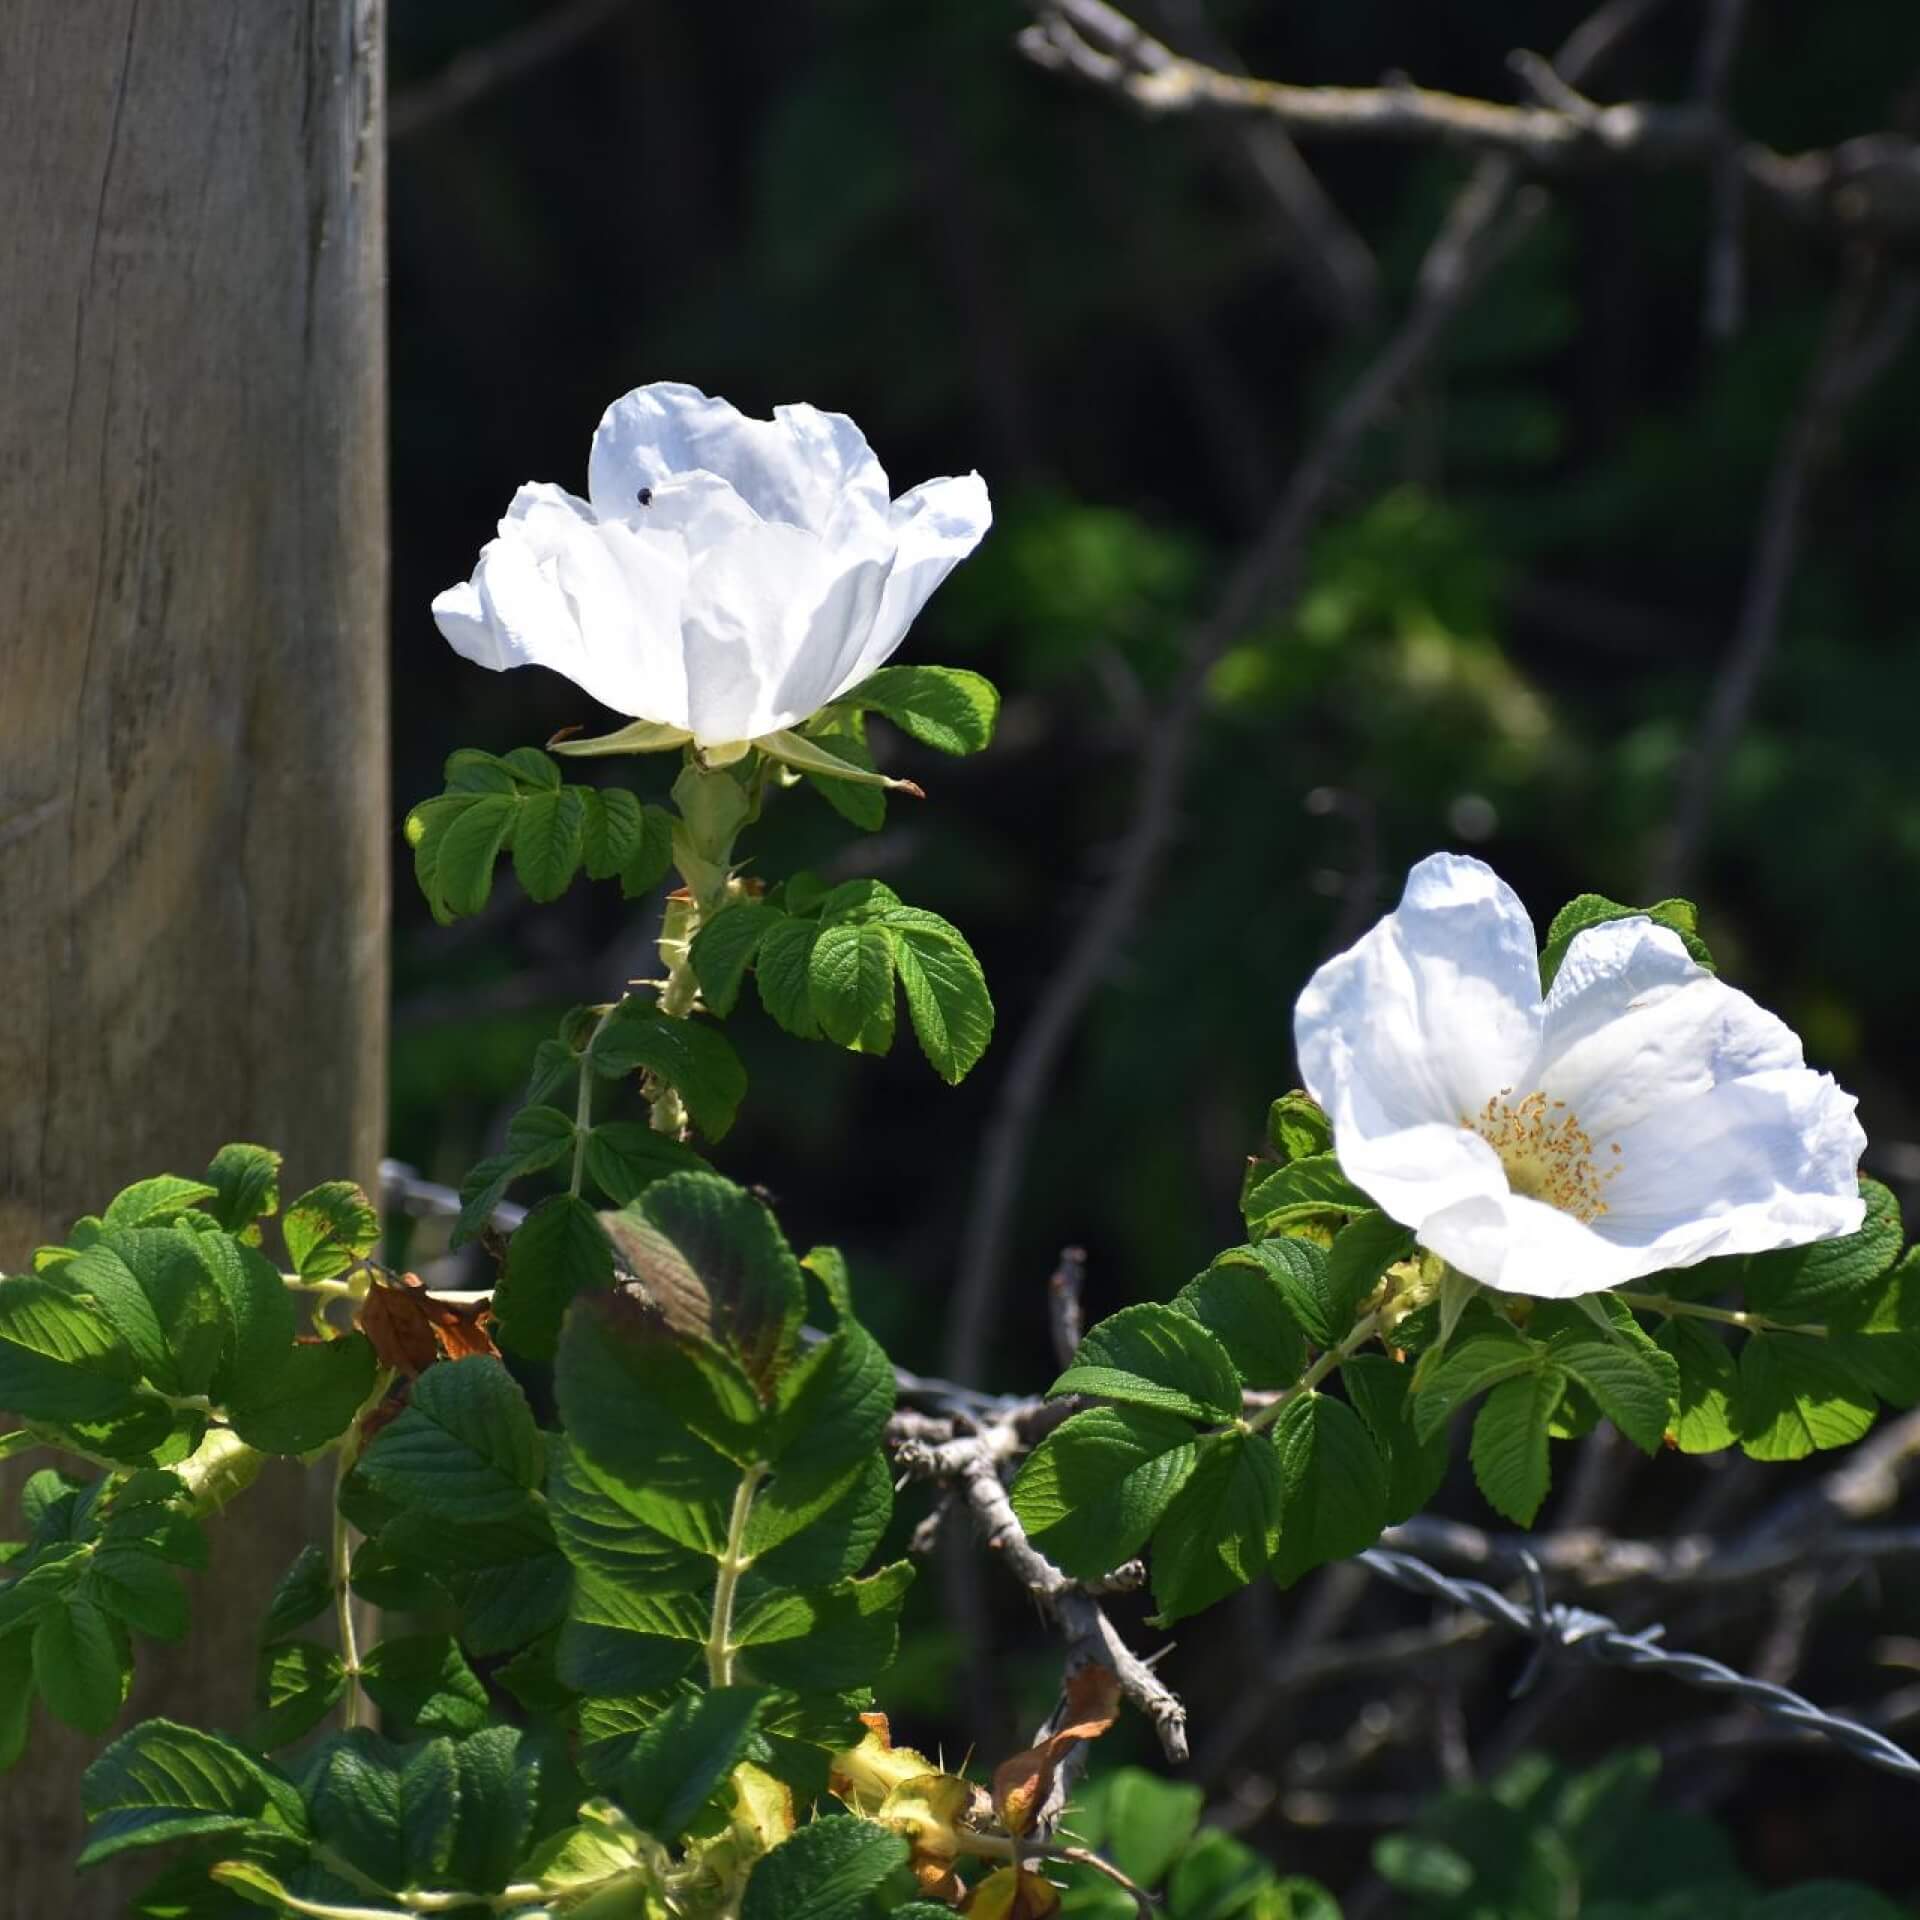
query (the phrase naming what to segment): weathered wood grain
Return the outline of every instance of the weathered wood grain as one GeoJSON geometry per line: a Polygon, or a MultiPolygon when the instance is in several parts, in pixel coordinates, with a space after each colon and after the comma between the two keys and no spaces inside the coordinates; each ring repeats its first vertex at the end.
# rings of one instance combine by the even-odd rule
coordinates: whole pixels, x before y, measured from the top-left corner
{"type": "MultiPolygon", "coordinates": [[[[382,1126],[388,868],[382,0],[7,0],[0,7],[0,1270],[136,1175],[198,1169],[225,1138],[260,1139],[286,1148],[289,1191],[327,1176],[373,1176],[382,1126]]],[[[143,1678],[131,1710],[235,1724],[246,1709],[254,1628],[272,1581],[312,1529],[318,1510],[285,1475],[217,1525],[215,1572],[196,1583],[197,1628],[189,1645],[139,1648],[143,1678]]],[[[40,1722],[26,1763],[0,1781],[0,1911],[84,1919],[120,1912],[127,1876],[73,1880],[80,1742],[40,1722]]]]}

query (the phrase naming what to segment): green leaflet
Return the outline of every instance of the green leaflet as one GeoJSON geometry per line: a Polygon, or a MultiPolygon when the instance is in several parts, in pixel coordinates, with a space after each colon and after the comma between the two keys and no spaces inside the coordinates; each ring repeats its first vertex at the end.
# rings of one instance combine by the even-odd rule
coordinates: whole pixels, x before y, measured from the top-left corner
{"type": "Polygon", "coordinates": [[[966,670],[932,666],[886,666],[840,697],[840,705],[882,714],[921,743],[950,754],[963,755],[981,751],[990,743],[999,709],[999,692],[983,676],[966,670]]]}
{"type": "Polygon", "coordinates": [[[614,1248],[595,1210],[576,1194],[557,1194],[538,1204],[509,1241],[506,1269],[494,1297],[495,1329],[500,1343],[529,1358],[551,1359],[565,1311],[578,1294],[608,1287],[614,1278],[614,1248]]]}
{"type": "Polygon", "coordinates": [[[1251,1581],[1267,1568],[1279,1540],[1286,1484],[1280,1455],[1269,1435],[1235,1429],[1202,1437],[1191,1472],[1154,1534],[1151,1561],[1152,1588],[1158,1607],[1156,1623],[1164,1625],[1199,1610],[1251,1581]]]}
{"type": "Polygon", "coordinates": [[[1205,1421],[1236,1419],[1241,1407],[1240,1379],[1225,1346],[1196,1319],[1173,1307],[1142,1302],[1098,1323],[1083,1337],[1072,1363],[1049,1388],[1051,1394],[1081,1393],[1205,1421]]]}
{"type": "Polygon", "coordinates": [[[1474,1421],[1470,1455],[1476,1481],[1490,1506],[1521,1527],[1530,1527],[1549,1486],[1549,1426],[1568,1378],[1558,1367],[1542,1362],[1526,1373],[1504,1380],[1489,1394],[1474,1421]]]}
{"type": "Polygon", "coordinates": [[[1271,1430],[1271,1442],[1279,1457],[1283,1504],[1278,1543],[1271,1557],[1271,1571],[1281,1586],[1289,1585],[1315,1566],[1357,1553],[1372,1545],[1385,1524],[1390,1481],[1386,1460],[1360,1417],[1346,1404],[1321,1393],[1305,1391],[1286,1402],[1271,1430]]]}
{"type": "Polygon", "coordinates": [[[361,1668],[365,1689],[381,1711],[383,1729],[392,1737],[402,1739],[474,1732],[486,1722],[490,1713],[488,1690],[471,1669],[451,1634],[425,1633],[384,1640],[363,1653],[361,1668]]]}
{"type": "Polygon", "coordinates": [[[304,1279],[330,1278],[347,1271],[376,1248],[380,1233],[378,1214],[361,1190],[350,1181],[334,1181],[316,1187],[291,1203],[283,1219],[282,1230],[295,1271],[304,1279]]]}
{"type": "Polygon", "coordinates": [[[1374,1210],[1371,1201],[1347,1180],[1331,1152],[1277,1166],[1257,1160],[1249,1165],[1243,1185],[1240,1206],[1250,1234],[1256,1239],[1308,1229],[1334,1230],[1345,1219],[1374,1210]]]}
{"type": "Polygon", "coordinates": [[[87,1867],[132,1847],[148,1846],[194,1835],[242,1832],[257,1827],[297,1837],[308,1831],[301,1796],[283,1776],[219,1736],[163,1720],[151,1720],[132,1729],[102,1753],[87,1770],[82,1783],[82,1803],[92,1830],[78,1865],[87,1867]]]}
{"type": "Polygon", "coordinates": [[[1360,1354],[1347,1359],[1339,1371],[1349,1398],[1387,1463],[1385,1523],[1392,1526],[1421,1512],[1438,1492],[1449,1466],[1449,1445],[1444,1425],[1423,1438],[1415,1431],[1409,1397],[1413,1369],[1379,1354],[1360,1354]]]}
{"type": "Polygon", "coordinates": [[[544,1472],[542,1440],[520,1389],[498,1360],[477,1356],[428,1367],[415,1384],[408,1406],[380,1432],[360,1463],[360,1471],[375,1490],[400,1503],[429,1509],[452,1522],[475,1522],[513,1517],[525,1506],[527,1493],[539,1485],[544,1472]]]}
{"type": "Polygon", "coordinates": [[[1856,1441],[1872,1427],[1878,1408],[1871,1388],[1861,1383],[1843,1355],[1836,1354],[1819,1338],[1790,1334],[1754,1334],[1740,1353],[1735,1417],[1743,1453],[1756,1460],[1790,1460],[1856,1441]]]}
{"type": "Polygon", "coordinates": [[[1668,899],[1644,908],[1626,906],[1596,894],[1581,894],[1560,910],[1551,923],[1541,952],[1540,969],[1543,992],[1550,988],[1576,936],[1587,928],[1620,919],[1642,915],[1678,934],[1692,959],[1710,971],[1715,967],[1710,952],[1697,931],[1698,913],[1693,903],[1682,899],[1668,899]]]}
{"type": "Polygon", "coordinates": [[[701,1020],[673,1018],[650,1001],[629,998],[619,1004],[594,1039],[589,1051],[594,1071],[610,1078],[642,1070],[678,1091],[695,1125],[715,1141],[728,1131],[746,1087],[746,1072],[731,1044],[717,1028],[701,1020]]]}
{"type": "Polygon", "coordinates": [[[1482,1391],[1537,1366],[1541,1348],[1503,1322],[1493,1321],[1451,1342],[1430,1368],[1423,1365],[1415,1380],[1412,1417],[1417,1435],[1424,1441],[1439,1431],[1457,1408],[1482,1391]]]}
{"type": "Polygon", "coordinates": [[[1880,1183],[1864,1178],[1860,1184],[1867,1211],[1862,1228],[1852,1235],[1748,1257],[1738,1262],[1719,1263],[1738,1269],[1730,1276],[1743,1292],[1747,1307],[1775,1319],[1853,1329],[1866,1325],[1882,1292],[1878,1284],[1900,1257],[1903,1236],[1899,1207],[1893,1195],[1880,1183]]]}
{"type": "Polygon", "coordinates": [[[1243,1386],[1256,1390],[1285,1388],[1297,1380],[1306,1362],[1306,1350],[1289,1288],[1259,1247],[1222,1252],[1207,1270],[1184,1286],[1171,1304],[1209,1330],[1226,1351],[1243,1386]]]}
{"type": "Polygon", "coordinates": [[[620,1805],[637,1826],[656,1835],[679,1835],[727,1778],[747,1745],[770,1695],[766,1688],[729,1687],[682,1697],[643,1730],[626,1751],[615,1782],[620,1805]]]}
{"type": "Polygon", "coordinates": [[[1671,1411],[1679,1389],[1679,1370],[1669,1353],[1645,1338],[1608,1340],[1580,1334],[1561,1333],[1547,1346],[1551,1359],[1588,1393],[1621,1433],[1646,1454],[1656,1454],[1663,1444],[1671,1411]]]}
{"type": "Polygon", "coordinates": [[[346,1692],[347,1676],[337,1651],[316,1642],[294,1639],[268,1643],[260,1649],[256,1670],[253,1714],[246,1733],[249,1744],[265,1752],[306,1736],[331,1712],[346,1692]]]}
{"type": "Polygon", "coordinates": [[[876,1824],[855,1818],[835,1818],[804,1825],[754,1867],[741,1907],[741,1920],[861,1920],[867,1896],[908,1860],[908,1844],[903,1838],[876,1824]]]}
{"type": "Polygon", "coordinates": [[[1673,1432],[1675,1443],[1684,1453],[1711,1453],[1732,1446],[1738,1437],[1733,1423],[1733,1406],[1738,1390],[1738,1369],[1734,1357],[1717,1329],[1699,1320],[1675,1315],[1656,1334],[1659,1345],[1674,1358],[1678,1377],[1673,1432]]]}
{"type": "Polygon", "coordinates": [[[1194,1430],[1185,1418],[1146,1407],[1097,1407],[1072,1416],[1042,1441],[1023,1463],[1011,1491],[1013,1507],[1034,1545],[1067,1573],[1083,1579],[1096,1578],[1133,1556],[1144,1546],[1191,1475],[1200,1455],[1194,1430]]]}

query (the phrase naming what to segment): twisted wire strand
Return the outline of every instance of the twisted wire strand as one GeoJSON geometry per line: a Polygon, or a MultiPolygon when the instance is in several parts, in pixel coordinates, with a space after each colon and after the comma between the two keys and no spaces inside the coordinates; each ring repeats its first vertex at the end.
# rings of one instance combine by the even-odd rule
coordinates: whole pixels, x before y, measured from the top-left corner
{"type": "MultiPolygon", "coordinates": [[[[1867,1764],[1920,1781],[1920,1760],[1883,1734],[1855,1720],[1832,1714],[1790,1689],[1754,1678],[1709,1657],[1659,1646],[1660,1625],[1629,1633],[1608,1616],[1564,1604],[1546,1605],[1537,1565],[1528,1568],[1533,1589],[1529,1604],[1521,1604],[1479,1581],[1451,1576],[1412,1555],[1376,1547],[1357,1556],[1363,1566],[1396,1586],[1456,1605],[1535,1641],[1543,1653],[1564,1650],[1606,1665],[1660,1673],[1683,1684],[1732,1697],[1795,1729],[1827,1739],[1867,1764]]],[[[1516,1690],[1524,1690],[1536,1670],[1530,1666],[1516,1690]]]]}

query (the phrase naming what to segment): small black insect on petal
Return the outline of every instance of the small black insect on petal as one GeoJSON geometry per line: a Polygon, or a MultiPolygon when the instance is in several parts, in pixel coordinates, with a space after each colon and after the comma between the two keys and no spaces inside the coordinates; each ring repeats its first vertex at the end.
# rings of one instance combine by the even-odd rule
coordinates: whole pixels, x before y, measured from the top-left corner
{"type": "Polygon", "coordinates": [[[637,496],[638,504],[643,507],[651,507],[653,497],[652,488],[644,486],[638,489],[637,496]]]}

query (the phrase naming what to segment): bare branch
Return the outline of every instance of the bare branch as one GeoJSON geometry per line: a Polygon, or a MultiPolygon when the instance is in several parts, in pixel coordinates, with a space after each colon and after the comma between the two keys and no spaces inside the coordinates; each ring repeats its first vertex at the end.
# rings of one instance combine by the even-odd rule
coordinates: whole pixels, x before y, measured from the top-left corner
{"type": "Polygon", "coordinates": [[[1084,1248],[1068,1247],[1062,1249],[1058,1264],[1049,1281],[1049,1318],[1056,1359],[1063,1370],[1071,1365],[1083,1334],[1084,1318],[1082,1299],[1086,1262],[1084,1248]]]}
{"type": "Polygon", "coordinates": [[[518,29],[460,54],[429,80],[389,96],[386,120],[389,143],[395,143],[418,134],[464,110],[477,101],[573,50],[609,23],[628,6],[630,0],[575,0],[555,7],[518,29]]]}

